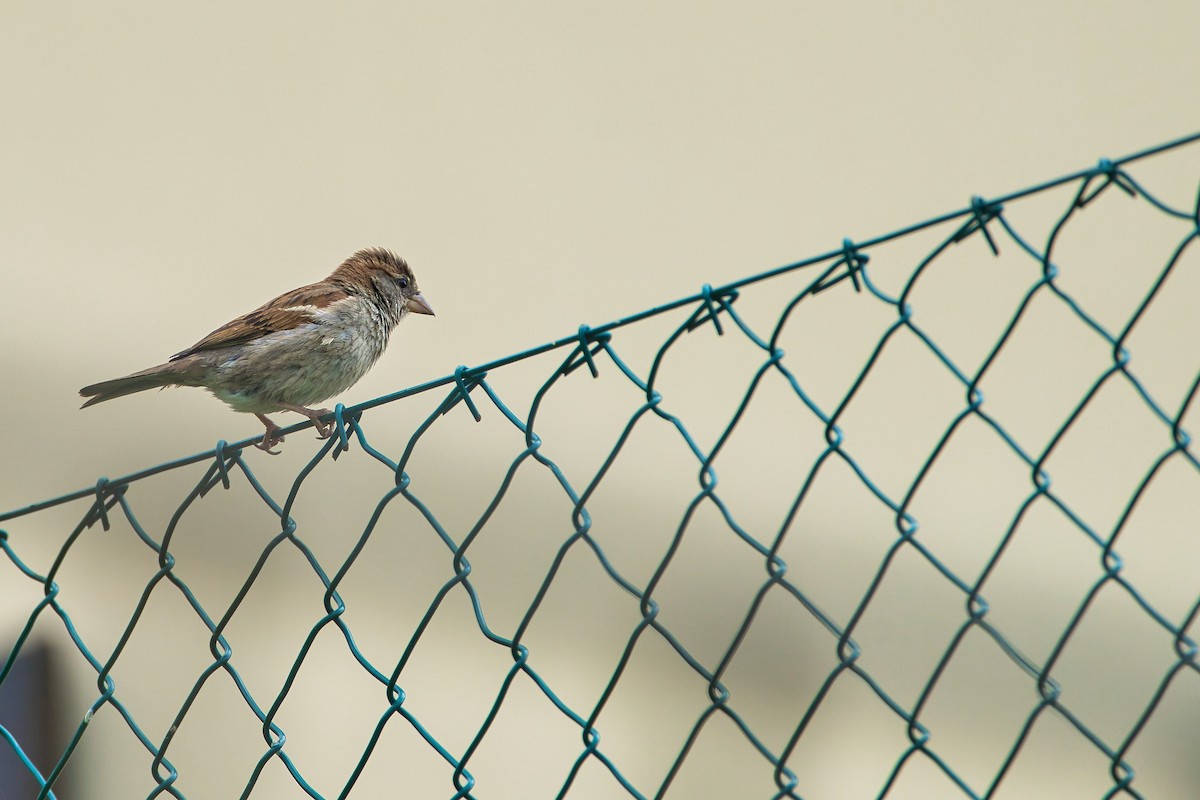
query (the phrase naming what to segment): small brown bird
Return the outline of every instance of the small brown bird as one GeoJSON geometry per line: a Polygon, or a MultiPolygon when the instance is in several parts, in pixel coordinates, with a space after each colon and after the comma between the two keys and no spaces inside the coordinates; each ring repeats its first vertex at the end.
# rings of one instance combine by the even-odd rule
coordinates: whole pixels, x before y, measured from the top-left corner
{"type": "Polygon", "coordinates": [[[433,315],[433,311],[420,292],[408,263],[384,248],[368,248],[351,255],[325,280],[290,291],[213,331],[191,347],[171,357],[167,362],[120,378],[84,387],[79,395],[89,398],[82,407],[152,388],[172,386],[204,387],[236,411],[254,413],[267,428],[262,441],[254,446],[274,455],[278,453],[270,448],[284,439],[278,426],[264,414],[286,409],[311,418],[321,439],[332,434],[333,424],[318,419],[331,411],[307,408],[353,386],[383,354],[393,327],[410,313],[433,315]]]}

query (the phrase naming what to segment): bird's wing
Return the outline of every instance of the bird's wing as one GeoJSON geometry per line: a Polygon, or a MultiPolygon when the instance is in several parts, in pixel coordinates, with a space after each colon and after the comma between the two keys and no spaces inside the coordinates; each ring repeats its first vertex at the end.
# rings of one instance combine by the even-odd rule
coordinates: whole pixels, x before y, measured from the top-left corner
{"type": "Polygon", "coordinates": [[[259,308],[233,320],[213,331],[191,347],[172,356],[169,361],[175,361],[199,352],[248,343],[267,335],[296,328],[317,320],[317,311],[347,297],[347,293],[342,289],[324,282],[301,287],[286,293],[265,304],[259,308]]]}

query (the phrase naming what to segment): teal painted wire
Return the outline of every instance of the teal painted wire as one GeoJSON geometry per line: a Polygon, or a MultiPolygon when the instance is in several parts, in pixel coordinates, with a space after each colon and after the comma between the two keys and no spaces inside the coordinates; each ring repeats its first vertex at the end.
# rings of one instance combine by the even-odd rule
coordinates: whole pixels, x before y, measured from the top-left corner
{"type": "MultiPolygon", "coordinates": [[[[1081,180],[1086,182],[1114,167],[1119,167],[1200,141],[1200,131],[1160,145],[1136,152],[1114,161],[1102,160],[1101,166],[1085,169],[987,201],[987,205],[999,205],[1081,180]]],[[[968,206],[860,243],[856,249],[863,250],[931,228],[962,217],[976,217],[975,206],[968,206]]],[[[725,292],[766,280],[785,273],[835,259],[844,254],[844,249],[826,253],[766,271],[732,283],[715,291],[725,292]]],[[[346,414],[357,415],[366,410],[452,383],[461,376],[462,367],[459,372],[359,404],[346,410],[346,414]]],[[[578,343],[580,335],[576,334],[497,359],[466,371],[476,374],[539,355],[552,350],[578,343]]],[[[593,329],[592,334],[608,332],[659,314],[687,306],[705,298],[702,292],[637,313],[593,329]]],[[[123,485],[178,467],[203,461],[212,456],[205,452],[164,463],[120,478],[115,483],[123,485]]],[[[84,497],[92,490],[81,490],[0,514],[1,522],[84,497]]],[[[1195,219],[1200,211],[1185,212],[1174,209],[1149,195],[1144,195],[1157,207],[1169,214],[1186,219],[1195,219]]],[[[313,426],[312,422],[306,421],[280,430],[285,435],[313,426]]],[[[257,437],[232,444],[230,448],[241,449],[258,441],[257,437]]]]}
{"type": "MultiPolygon", "coordinates": [[[[336,432],[301,469],[281,503],[267,491],[241,455],[254,440],[219,442],[213,449],[0,515],[1,522],[78,500],[89,503],[44,576],[27,567],[1,529],[0,548],[20,574],[45,590],[0,670],[1,686],[43,612],[49,608],[96,676],[97,697],[45,777],[10,731],[0,725],[0,738],[48,798],[96,713],[116,713],[149,755],[154,787],[147,796],[184,798],[169,751],[211,677],[228,676],[259,723],[265,747],[247,776],[240,796],[251,798],[267,765],[277,761],[306,796],[325,798],[290,754],[278,716],[322,631],[337,630],[356,664],[377,684],[382,711],[336,797],[347,798],[373,759],[387,726],[403,725],[419,735],[446,765],[446,797],[476,798],[477,784],[470,767],[518,681],[527,681],[579,733],[581,749],[563,776],[558,796],[566,798],[589,763],[607,773],[627,796],[639,799],[667,795],[704,730],[717,718],[730,721],[771,772],[778,798],[803,798],[801,778],[790,763],[831,691],[841,681],[860,681],[907,729],[909,742],[879,790],[885,797],[911,763],[924,760],[968,798],[992,797],[1018,758],[1036,722],[1047,713],[1066,721],[1107,760],[1113,783],[1105,796],[1142,797],[1128,752],[1179,675],[1200,672],[1197,643],[1186,633],[1200,614],[1200,597],[1184,620],[1174,620],[1154,607],[1127,577],[1118,547],[1122,531],[1151,482],[1167,465],[1180,461],[1200,471],[1183,419],[1200,390],[1198,374],[1177,410],[1159,403],[1141,379],[1124,344],[1200,232],[1200,203],[1186,211],[1170,207],[1124,170],[1130,163],[1200,141],[1196,134],[991,200],[975,198],[968,207],[860,243],[845,239],[840,249],[717,287],[596,327],[582,326],[570,336],[349,408],[339,405],[332,414],[336,432]],[[905,337],[922,345],[963,389],[963,404],[900,496],[891,496],[856,459],[838,423],[891,343],[905,337]],[[1029,470],[1030,491],[977,576],[959,575],[922,541],[910,505],[959,428],[974,419],[994,433],[1029,470]],[[1043,447],[1031,453],[992,415],[979,386],[1038,297],[1059,304],[1111,350],[1112,358],[1043,447]],[[1064,698],[1054,668],[1097,596],[1108,589],[1122,592],[1172,638],[1175,656],[1133,727],[1118,741],[1104,740],[1064,698]],[[1111,332],[1057,281],[1056,241],[1076,216],[1112,187],[1185,225],[1179,243],[1122,329],[1111,332]],[[1104,567],[1041,664],[1025,655],[988,616],[987,583],[1033,504],[1050,502],[1096,550],[1104,567]],[[588,503],[637,429],[652,424],[667,425],[695,460],[697,487],[655,572],[643,586],[621,572],[593,536],[588,503]],[[895,536],[858,603],[843,620],[824,610],[792,578],[780,552],[820,471],[838,461],[895,517],[895,536]],[[394,664],[374,664],[361,650],[345,617],[347,605],[338,590],[392,503],[407,503],[424,519],[451,559],[453,573],[438,589],[394,664]],[[640,615],[597,702],[575,709],[556,693],[525,639],[570,554],[585,552],[638,607],[640,615]],[[1143,477],[1111,531],[1094,530],[1057,493],[1044,466],[1098,392],[1118,381],[1133,389],[1164,429],[1163,451],[1143,477]],[[1035,685],[1037,698],[999,768],[984,786],[969,782],[938,748],[921,717],[959,647],[974,630],[988,637],[1035,685]],[[779,528],[761,539],[743,525],[722,496],[717,470],[723,450],[768,376],[778,376],[824,427],[826,447],[809,468],[779,528]],[[1040,271],[992,348],[973,374],[957,364],[924,328],[908,300],[921,275],[950,248],[977,238],[994,254],[1012,246],[1033,260],[1040,271]],[[838,661],[805,708],[795,709],[793,728],[784,742],[766,742],[738,709],[738,697],[723,681],[765,600],[775,592],[791,597],[831,635],[838,661]],[[765,577],[728,647],[710,664],[690,651],[663,621],[656,593],[700,508],[714,508],[733,537],[762,560],[765,577]],[[471,576],[470,550],[524,469],[544,469],[572,503],[569,528],[511,637],[491,627],[471,576]],[[512,657],[494,700],[465,748],[454,752],[438,739],[437,731],[405,704],[404,670],[446,597],[461,590],[467,596],[479,634],[512,657]],[[965,616],[913,703],[904,703],[862,665],[855,633],[897,559],[907,552],[926,562],[962,599],[965,616]],[[706,687],[707,699],[658,785],[638,786],[601,745],[601,719],[643,637],[659,637],[706,687]],[[494,410],[525,440],[485,510],[460,541],[447,531],[414,489],[407,468],[427,432],[460,405],[477,420],[494,410]],[[163,737],[155,741],[134,721],[112,676],[154,591],[173,586],[207,628],[212,661],[200,672],[163,737]],[[216,613],[205,608],[176,571],[170,543],[183,516],[214,489],[244,481],[278,520],[280,527],[231,601],[216,613]],[[236,654],[225,632],[273,555],[283,549],[298,553],[324,588],[323,610],[293,659],[282,687],[272,697],[255,697],[238,671],[236,654]],[[846,281],[865,296],[896,314],[836,407],[821,408],[790,369],[777,342],[802,303],[846,281]],[[57,575],[75,541],[97,525],[107,530],[118,513],[158,561],[117,643],[105,654],[91,650],[60,600],[57,575]],[[613,369],[643,397],[597,470],[577,485],[547,453],[535,429],[540,406],[560,380],[583,366],[594,377],[613,369]],[[713,334],[745,337],[762,359],[736,409],[711,446],[702,447],[657,388],[660,369],[676,345],[692,332],[711,327],[713,334]],[[395,486],[381,496],[355,544],[335,569],[327,570],[305,542],[291,510],[322,464],[348,451],[352,442],[390,474],[395,486]],[[364,411],[445,386],[449,392],[410,437],[396,460],[372,444],[363,425],[364,411]],[[917,265],[896,298],[872,281],[869,248],[957,220],[959,224],[917,265]],[[157,541],[138,520],[131,497],[135,485],[165,471],[208,462],[157,541]],[[785,307],[770,331],[756,331],[736,308],[741,289],[808,266],[818,273],[785,307]],[[487,378],[490,371],[560,348],[567,353],[537,392],[526,416],[513,410],[487,378]],[[1073,182],[1077,189],[1041,249],[1024,238],[1006,216],[1006,205],[1073,182]],[[692,312],[663,342],[644,376],[620,356],[613,332],[670,310],[693,308],[692,312]]],[[[283,430],[287,434],[312,425],[307,421],[283,430]]]]}

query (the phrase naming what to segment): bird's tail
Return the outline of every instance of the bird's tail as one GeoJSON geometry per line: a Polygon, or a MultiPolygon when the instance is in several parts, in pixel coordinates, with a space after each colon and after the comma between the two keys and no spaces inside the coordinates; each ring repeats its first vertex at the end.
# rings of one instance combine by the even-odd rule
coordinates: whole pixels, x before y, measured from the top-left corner
{"type": "Polygon", "coordinates": [[[194,365],[185,360],[178,362],[171,362],[153,367],[119,378],[87,386],[80,390],[80,395],[88,399],[80,408],[84,408],[105,401],[150,389],[179,385],[192,385],[196,378],[194,365]]]}

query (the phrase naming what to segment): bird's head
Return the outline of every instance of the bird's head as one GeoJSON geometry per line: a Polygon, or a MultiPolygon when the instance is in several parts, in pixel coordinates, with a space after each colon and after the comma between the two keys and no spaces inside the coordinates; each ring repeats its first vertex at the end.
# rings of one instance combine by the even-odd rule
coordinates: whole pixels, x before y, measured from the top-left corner
{"type": "Polygon", "coordinates": [[[412,270],[404,260],[385,248],[373,247],[358,251],[343,262],[330,277],[331,281],[343,286],[346,290],[373,300],[384,310],[392,315],[397,321],[409,313],[433,315],[433,310],[421,293],[412,270]]]}

